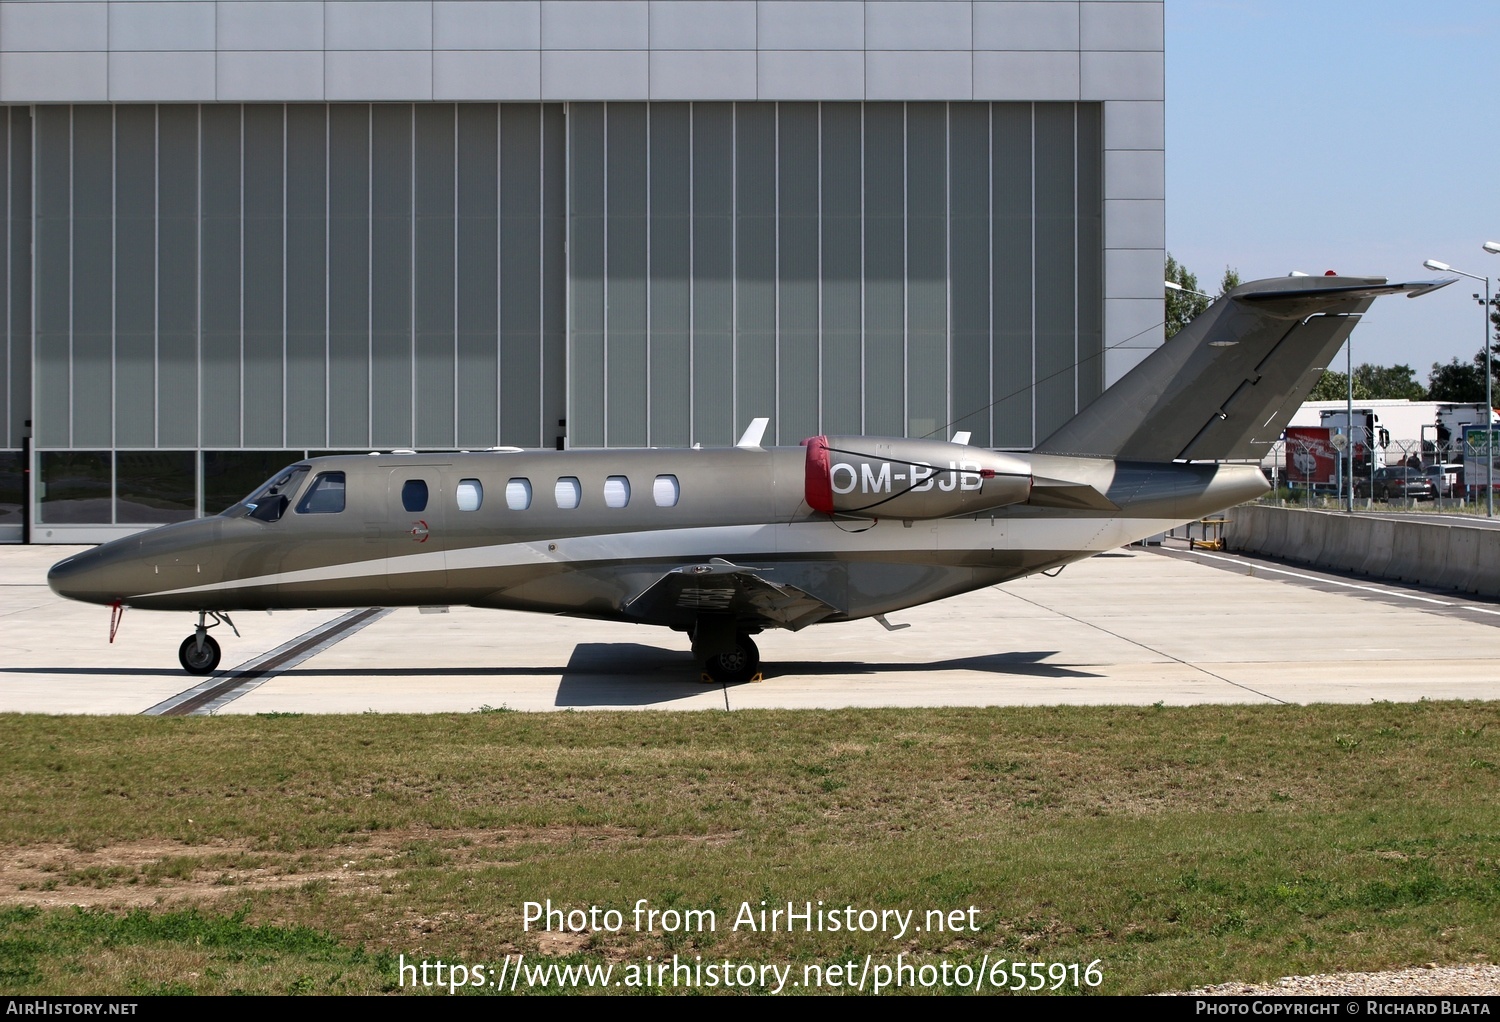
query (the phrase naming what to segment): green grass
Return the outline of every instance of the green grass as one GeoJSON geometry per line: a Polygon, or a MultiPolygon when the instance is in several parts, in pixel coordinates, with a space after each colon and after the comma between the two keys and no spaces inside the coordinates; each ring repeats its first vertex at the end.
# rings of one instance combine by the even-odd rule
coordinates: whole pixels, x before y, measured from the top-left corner
{"type": "Polygon", "coordinates": [[[667,956],[802,966],[863,957],[1101,963],[1104,993],[1135,993],[1282,975],[1480,960],[1500,945],[1500,816],[1495,810],[1500,708],[1490,703],[1415,703],[1357,707],[1031,708],[801,712],[278,716],[162,719],[0,716],[0,847],[9,865],[1,879],[0,993],[379,992],[394,988],[400,955],[491,966],[522,952],[532,961],[627,964],[667,956]],[[730,929],[741,902],[882,909],[978,909],[979,932],[761,933],[730,929]],[[550,935],[522,929],[522,903],[549,899],[558,907],[619,909],[621,931],[550,935]],[[636,932],[630,921],[637,898],[658,909],[713,909],[715,932],[636,932]]]}

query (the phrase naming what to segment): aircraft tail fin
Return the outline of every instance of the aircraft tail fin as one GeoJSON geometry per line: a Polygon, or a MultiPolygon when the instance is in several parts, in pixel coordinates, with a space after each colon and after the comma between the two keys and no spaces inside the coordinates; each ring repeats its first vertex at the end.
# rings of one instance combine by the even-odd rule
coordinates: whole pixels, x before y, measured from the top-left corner
{"type": "Polygon", "coordinates": [[[1275,278],[1251,282],[1230,291],[1035,448],[1035,452],[1159,462],[1182,460],[1260,460],[1268,452],[1372,301],[1380,295],[1404,293],[1413,298],[1451,283],[1454,278],[1389,285],[1384,278],[1334,277],[1275,278]]]}

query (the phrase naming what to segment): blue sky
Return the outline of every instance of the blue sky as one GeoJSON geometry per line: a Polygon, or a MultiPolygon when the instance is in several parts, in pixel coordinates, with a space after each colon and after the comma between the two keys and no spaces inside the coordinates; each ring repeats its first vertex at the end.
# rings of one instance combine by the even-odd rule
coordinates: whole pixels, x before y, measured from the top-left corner
{"type": "MultiPolygon", "coordinates": [[[[1500,278],[1500,257],[1480,250],[1500,235],[1500,3],[1463,0],[1423,5],[1373,0],[1166,0],[1166,248],[1213,292],[1227,264],[1246,279],[1327,270],[1411,280],[1434,276],[1421,262],[1432,257],[1474,274],[1500,278]]],[[[1472,356],[1483,344],[1481,309],[1470,296],[1484,284],[1461,278],[1459,283],[1421,299],[1379,299],[1352,337],[1354,361],[1412,365],[1424,384],[1432,362],[1472,356]]]]}

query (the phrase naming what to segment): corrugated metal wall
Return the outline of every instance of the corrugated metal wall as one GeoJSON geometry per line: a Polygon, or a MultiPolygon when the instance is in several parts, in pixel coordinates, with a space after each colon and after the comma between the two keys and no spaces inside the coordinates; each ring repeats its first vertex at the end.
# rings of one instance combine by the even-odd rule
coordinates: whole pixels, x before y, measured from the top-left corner
{"type": "Polygon", "coordinates": [[[917,103],[572,103],[569,124],[570,440],[577,446],[725,444],[755,415],[769,415],[777,442],[790,443],[817,432],[920,436],[969,429],[981,445],[1028,449],[1097,394],[1102,387],[1102,130],[1099,104],[917,103]]]}
{"type": "Polygon", "coordinates": [[[564,411],[564,112],[557,104],[311,104],[37,107],[36,437],[38,448],[296,448],[551,446],[564,411]]]}

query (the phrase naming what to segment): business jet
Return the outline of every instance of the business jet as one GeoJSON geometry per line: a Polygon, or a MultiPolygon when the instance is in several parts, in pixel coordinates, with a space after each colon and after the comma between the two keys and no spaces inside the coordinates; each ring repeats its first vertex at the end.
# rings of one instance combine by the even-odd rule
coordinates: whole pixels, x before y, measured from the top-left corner
{"type": "Polygon", "coordinates": [[[178,650],[181,666],[194,675],[214,672],[221,650],[208,630],[243,609],[466,605],[660,625],[687,633],[703,678],[724,684],[755,680],[761,672],[755,633],[873,617],[890,628],[889,613],[1066,565],[1258,497],[1270,488],[1258,464],[1373,300],[1384,294],[1424,294],[1452,280],[1389,284],[1383,278],[1295,276],[1247,283],[1230,291],[1027,455],[974,447],[962,433],[950,440],[815,435],[795,447],[763,447],[766,419],[754,419],[734,448],[386,453],[297,461],[220,515],[159,528],[69,557],[50,569],[48,584],[60,596],[104,605],[196,613],[197,625],[178,650]]]}

